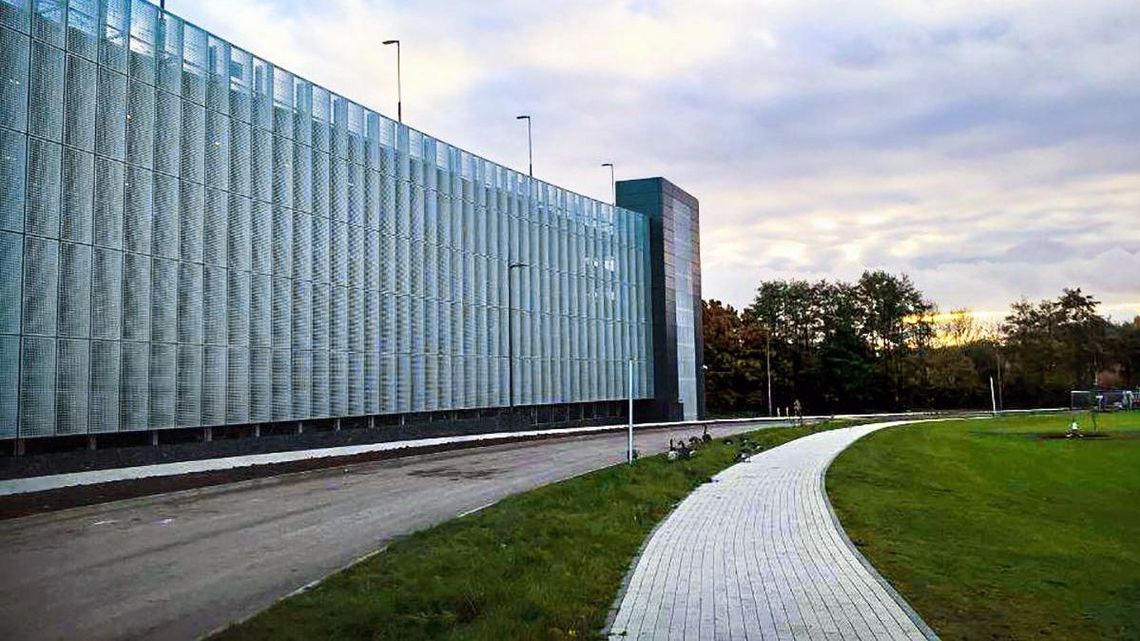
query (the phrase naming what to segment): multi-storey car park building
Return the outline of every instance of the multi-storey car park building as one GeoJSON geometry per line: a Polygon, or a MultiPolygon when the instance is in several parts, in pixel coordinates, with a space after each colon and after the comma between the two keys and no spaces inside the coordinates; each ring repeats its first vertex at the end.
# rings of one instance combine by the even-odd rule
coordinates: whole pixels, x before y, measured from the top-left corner
{"type": "Polygon", "coordinates": [[[0,391],[0,438],[16,443],[12,451],[80,435],[114,444],[173,430],[171,435],[350,426],[426,425],[466,431],[585,421],[620,415],[627,394],[626,367],[633,360],[639,418],[695,418],[702,411],[698,210],[696,200],[660,178],[618,183],[618,208],[539,181],[413,130],[255,56],[144,0],[0,0],[0,391]]]}

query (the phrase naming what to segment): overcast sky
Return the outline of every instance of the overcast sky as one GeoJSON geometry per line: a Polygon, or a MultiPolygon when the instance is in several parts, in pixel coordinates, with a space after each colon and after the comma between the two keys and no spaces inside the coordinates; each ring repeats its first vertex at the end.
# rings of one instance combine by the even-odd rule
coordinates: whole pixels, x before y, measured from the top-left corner
{"type": "Polygon", "coordinates": [[[1004,310],[1013,299],[1052,297],[1064,286],[1079,286],[1099,297],[1116,319],[1140,314],[1140,2],[1105,0],[1017,2],[783,0],[755,2],[629,0],[561,3],[505,0],[389,2],[381,0],[171,0],[167,7],[225,38],[322,85],[395,117],[395,52],[378,44],[391,37],[403,40],[405,122],[430,134],[519,170],[526,168],[526,126],[513,118],[523,112],[534,116],[535,175],[575,191],[609,200],[609,174],[599,163],[614,161],[619,179],[663,175],[700,199],[704,296],[745,306],[760,280],[774,278],[856,278],[865,268],[907,273],[943,309],[1004,310]]]}

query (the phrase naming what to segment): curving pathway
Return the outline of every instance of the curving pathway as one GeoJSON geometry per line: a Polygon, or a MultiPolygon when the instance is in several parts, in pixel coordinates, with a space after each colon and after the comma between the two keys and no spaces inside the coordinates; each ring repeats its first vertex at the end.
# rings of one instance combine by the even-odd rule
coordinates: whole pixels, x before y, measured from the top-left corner
{"type": "Polygon", "coordinates": [[[878,429],[908,423],[897,420],[818,433],[761,453],[727,469],[693,492],[653,533],[637,561],[610,628],[610,639],[935,639],[935,635],[855,549],[834,516],[823,488],[824,473],[834,458],[854,441],[878,429]]]}

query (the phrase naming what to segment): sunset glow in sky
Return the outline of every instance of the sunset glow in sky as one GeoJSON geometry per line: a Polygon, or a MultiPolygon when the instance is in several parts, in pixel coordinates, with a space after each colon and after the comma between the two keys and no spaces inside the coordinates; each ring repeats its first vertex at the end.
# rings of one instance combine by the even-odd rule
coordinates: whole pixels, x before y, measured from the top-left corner
{"type": "Polygon", "coordinates": [[[1065,285],[1093,293],[1119,320],[1140,314],[1140,4],[1132,0],[1068,0],[975,2],[792,0],[737,2],[707,0],[546,3],[508,0],[398,2],[355,0],[171,0],[167,8],[277,64],[395,117],[395,51],[379,44],[390,37],[403,40],[404,121],[429,134],[520,170],[526,168],[526,131],[516,114],[533,115],[536,176],[599,199],[610,199],[609,171],[599,164],[614,161],[619,179],[663,175],[701,199],[704,295],[740,306],[750,301],[758,281],[773,278],[855,278],[866,268],[905,272],[944,310],[963,307],[1002,312],[1013,299],[1055,297],[1065,285]]]}

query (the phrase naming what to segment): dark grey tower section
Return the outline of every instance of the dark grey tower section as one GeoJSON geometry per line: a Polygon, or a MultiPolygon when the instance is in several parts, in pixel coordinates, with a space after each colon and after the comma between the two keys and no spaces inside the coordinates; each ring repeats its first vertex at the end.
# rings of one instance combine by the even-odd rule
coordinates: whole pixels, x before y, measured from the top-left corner
{"type": "Polygon", "coordinates": [[[659,420],[692,420],[705,417],[699,215],[699,201],[663,177],[619,181],[616,185],[617,206],[647,214],[650,222],[650,267],[654,369],[654,399],[650,413],[659,420]]]}

